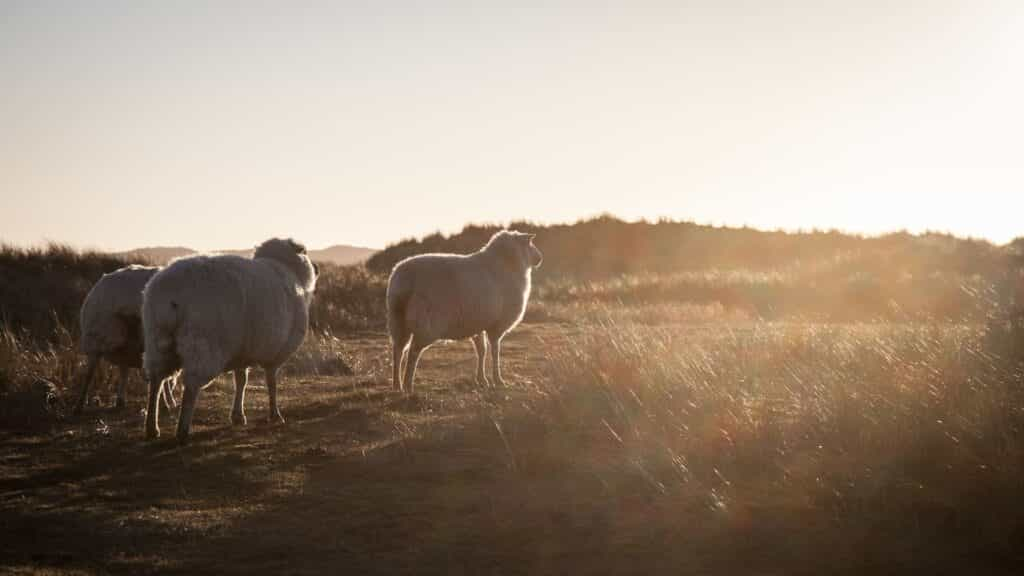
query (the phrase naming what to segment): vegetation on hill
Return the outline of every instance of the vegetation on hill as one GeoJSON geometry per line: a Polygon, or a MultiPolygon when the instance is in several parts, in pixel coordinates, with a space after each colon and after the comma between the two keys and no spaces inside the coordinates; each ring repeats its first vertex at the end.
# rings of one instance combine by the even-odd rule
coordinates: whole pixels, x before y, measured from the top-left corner
{"type": "MultiPolygon", "coordinates": [[[[537,233],[536,244],[545,253],[545,265],[535,273],[534,305],[527,319],[558,319],[566,314],[558,309],[579,304],[678,305],[715,306],[752,319],[806,319],[820,321],[907,321],[911,320],[986,321],[1006,307],[1015,308],[1024,296],[1024,238],[1002,248],[981,241],[936,234],[916,236],[902,232],[872,239],[831,232],[787,233],[703,226],[684,222],[625,222],[607,216],[567,225],[541,226],[520,222],[509,227],[537,233]]],[[[145,258],[76,251],[66,246],[54,245],[40,249],[0,248],[0,320],[8,329],[41,342],[52,342],[59,328],[77,334],[78,308],[93,283],[104,273],[145,258]]],[[[383,328],[387,272],[401,259],[424,252],[470,253],[482,246],[499,227],[470,225],[455,235],[434,234],[418,240],[405,240],[373,255],[364,265],[338,266],[325,262],[312,311],[313,330],[334,333],[383,328]]]]}
{"type": "MultiPolygon", "coordinates": [[[[768,232],[745,228],[721,228],[674,221],[628,222],[605,216],[566,225],[541,226],[517,221],[508,227],[538,234],[535,242],[545,255],[545,265],[534,276],[540,302],[680,303],[717,304],[763,319],[796,318],[836,321],[865,320],[963,319],[982,320],[990,316],[998,302],[1018,297],[1021,263],[1016,251],[1022,240],[1001,248],[987,242],[938,234],[913,235],[903,232],[877,237],[864,237],[834,232],[768,232]]],[[[372,256],[366,264],[370,270],[384,275],[401,259],[424,252],[469,253],[479,248],[499,227],[470,225],[455,235],[433,234],[422,239],[401,241],[372,256]]]]}
{"type": "Polygon", "coordinates": [[[0,322],[8,329],[37,341],[50,341],[60,329],[77,326],[80,306],[91,287],[102,275],[132,263],[122,257],[96,252],[80,252],[65,245],[51,244],[42,248],[20,248],[9,246],[0,247],[0,322]]]}
{"type": "MultiPolygon", "coordinates": [[[[866,237],[833,231],[789,232],[711,226],[669,220],[628,222],[609,216],[601,216],[572,224],[540,225],[527,222],[513,222],[507,227],[537,234],[536,243],[552,265],[544,276],[597,279],[626,274],[658,274],[710,269],[772,271],[831,263],[835,267],[853,268],[860,265],[881,269],[893,265],[915,272],[938,268],[956,270],[964,274],[983,273],[1006,251],[985,241],[959,238],[946,234],[931,233],[920,235],[899,232],[878,237],[866,237]]],[[[373,255],[366,265],[375,272],[386,273],[401,259],[424,252],[469,253],[479,248],[500,226],[467,225],[461,232],[448,236],[437,233],[418,239],[402,240],[373,255]]]]}

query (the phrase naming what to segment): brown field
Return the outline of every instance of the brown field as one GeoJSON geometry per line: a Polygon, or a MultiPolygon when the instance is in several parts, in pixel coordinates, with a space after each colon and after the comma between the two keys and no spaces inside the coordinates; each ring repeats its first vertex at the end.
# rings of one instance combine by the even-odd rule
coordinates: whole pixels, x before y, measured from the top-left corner
{"type": "Polygon", "coordinates": [[[267,401],[258,370],[247,395],[248,427],[229,426],[232,386],[224,376],[201,395],[191,444],[181,448],[172,441],[176,414],[162,414],[163,440],[143,441],[143,391],[138,383],[125,412],[112,411],[110,370],[95,388],[98,400],[82,417],[70,416],[83,359],[77,352],[77,313],[91,284],[126,260],[57,246],[35,250],[0,247],[0,526],[0,572],[20,574],[322,574],[876,574],[1024,574],[1024,252],[1020,241],[1006,247],[936,235],[860,238],[831,233],[788,234],[702,227],[684,223],[632,224],[601,218],[568,226],[534,228],[545,257],[524,322],[506,341],[503,367],[509,388],[480,391],[473,382],[475,356],[469,342],[438,345],[424,355],[415,396],[392,392],[383,307],[386,272],[399,257],[430,250],[465,252],[478,246],[494,230],[470,225],[458,235],[401,242],[375,255],[366,266],[323,266],[306,343],[286,366],[281,405],[286,425],[261,424],[267,401]]]}
{"type": "Polygon", "coordinates": [[[284,426],[261,424],[266,398],[256,370],[247,398],[248,427],[228,425],[232,387],[224,377],[202,393],[192,444],[180,448],[172,442],[174,417],[163,415],[161,441],[143,442],[141,383],[123,414],[99,406],[41,432],[0,431],[0,571],[29,574],[166,573],[582,574],[1011,573],[1024,564],[1024,509],[1017,502],[1022,486],[1021,375],[988,355],[990,334],[977,325],[827,325],[750,322],[654,321],[648,315],[613,307],[588,313],[581,321],[522,325],[506,342],[504,367],[509,389],[478,391],[472,381],[474,358],[470,343],[439,344],[424,355],[415,397],[391,391],[386,338],[376,333],[308,343],[296,366],[308,374],[339,353],[354,376],[288,376],[283,385],[284,426]]]}

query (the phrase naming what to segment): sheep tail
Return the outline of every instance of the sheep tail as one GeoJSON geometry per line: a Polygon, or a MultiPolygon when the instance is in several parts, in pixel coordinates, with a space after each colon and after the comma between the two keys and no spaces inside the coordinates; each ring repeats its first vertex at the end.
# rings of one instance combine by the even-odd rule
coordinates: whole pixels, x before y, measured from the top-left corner
{"type": "Polygon", "coordinates": [[[171,298],[162,298],[156,295],[147,294],[147,299],[143,307],[144,355],[146,375],[158,375],[164,378],[171,369],[177,354],[176,347],[176,336],[182,317],[181,305],[171,298]]]}

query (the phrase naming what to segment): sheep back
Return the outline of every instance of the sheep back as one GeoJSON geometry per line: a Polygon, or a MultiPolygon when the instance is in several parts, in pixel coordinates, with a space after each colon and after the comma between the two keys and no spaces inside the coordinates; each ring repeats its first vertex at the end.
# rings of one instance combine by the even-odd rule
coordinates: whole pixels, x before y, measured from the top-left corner
{"type": "Polygon", "coordinates": [[[157,271],[157,267],[131,265],[103,275],[91,289],[83,303],[80,314],[81,339],[80,348],[83,353],[92,356],[104,356],[118,364],[140,366],[143,343],[141,328],[141,311],[144,287],[157,271]]]}
{"type": "Polygon", "coordinates": [[[396,265],[389,280],[388,297],[388,309],[395,322],[419,337],[427,339],[465,339],[486,330],[503,333],[516,324],[524,311],[529,288],[529,276],[516,278],[502,273],[499,262],[494,262],[482,252],[470,255],[428,254],[411,257],[396,265]]]}
{"type": "Polygon", "coordinates": [[[161,374],[178,367],[177,363],[183,359],[205,365],[197,368],[218,372],[253,365],[278,366],[301,345],[308,325],[308,295],[304,286],[285,265],[266,259],[249,259],[231,255],[189,257],[177,260],[155,275],[146,288],[143,307],[146,342],[146,372],[161,374]]]}

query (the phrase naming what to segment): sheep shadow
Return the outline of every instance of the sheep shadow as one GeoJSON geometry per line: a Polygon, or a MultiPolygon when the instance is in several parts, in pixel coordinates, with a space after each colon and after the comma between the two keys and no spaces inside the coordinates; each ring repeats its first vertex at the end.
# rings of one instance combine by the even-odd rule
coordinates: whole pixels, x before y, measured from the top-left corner
{"type": "Polygon", "coordinates": [[[241,519],[203,547],[182,555],[183,560],[170,571],[182,574],[208,573],[243,574],[255,570],[276,573],[313,574],[338,572],[366,574],[471,574],[482,573],[524,574],[566,569],[565,559],[593,556],[612,547],[612,508],[594,506],[573,495],[586,482],[589,493],[598,483],[573,473],[527,478],[515,471],[504,443],[489,421],[472,419],[462,424],[457,434],[439,429],[419,437],[389,439],[375,451],[302,457],[305,473],[302,492],[287,494],[259,512],[241,519]]]}
{"type": "Polygon", "coordinates": [[[86,432],[98,418],[84,418],[75,435],[59,434],[25,448],[23,453],[5,455],[3,460],[23,467],[24,473],[0,476],[0,514],[5,519],[0,534],[0,569],[79,568],[128,573],[161,573],[176,561],[172,551],[199,545],[205,531],[220,531],[233,517],[249,515],[250,503],[261,503],[296,489],[304,468],[317,465],[340,451],[362,446],[362,452],[372,451],[385,434],[376,428],[372,416],[363,408],[341,408],[325,403],[294,406],[290,422],[282,425],[204,426],[196,428],[187,445],[179,446],[173,438],[172,418],[165,420],[165,435],[154,441],[142,440],[142,427],[133,418],[105,421],[111,432],[86,432]]]}

